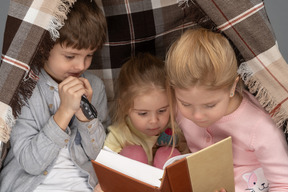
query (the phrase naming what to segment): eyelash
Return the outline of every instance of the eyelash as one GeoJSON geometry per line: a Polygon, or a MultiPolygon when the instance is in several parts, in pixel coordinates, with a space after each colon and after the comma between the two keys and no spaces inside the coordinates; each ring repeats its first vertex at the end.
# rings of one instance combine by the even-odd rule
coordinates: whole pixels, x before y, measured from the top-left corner
{"type": "Polygon", "coordinates": [[[181,103],[184,107],[189,107],[190,105],[191,104],[181,103]]]}
{"type": "Polygon", "coordinates": [[[143,116],[144,116],[148,113],[145,112],[143,113],[138,113],[138,115],[143,116]]]}
{"type": "MultiPolygon", "coordinates": [[[[206,105],[206,108],[212,108],[216,106],[216,104],[212,104],[210,105],[206,105]]],[[[181,102],[182,106],[187,107],[192,106],[189,104],[182,103],[181,102]]]]}
{"type": "MultiPolygon", "coordinates": [[[[168,110],[166,109],[161,109],[157,112],[160,113],[164,113],[168,110]]],[[[141,112],[143,113],[138,113],[138,115],[143,116],[144,116],[148,113],[146,112],[141,112]]]]}
{"type": "MultiPolygon", "coordinates": [[[[65,58],[69,60],[76,58],[74,57],[76,56],[72,56],[66,55],[65,58]]],[[[93,55],[88,55],[85,57],[93,57],[93,55]]]]}
{"type": "Polygon", "coordinates": [[[161,109],[157,112],[160,113],[165,113],[167,110],[167,108],[163,109],[161,109]]]}
{"type": "Polygon", "coordinates": [[[70,60],[74,58],[74,56],[67,56],[66,54],[65,58],[69,60],[70,60]]]}
{"type": "Polygon", "coordinates": [[[212,108],[216,106],[216,104],[211,104],[213,105],[206,105],[207,108],[212,108]]]}

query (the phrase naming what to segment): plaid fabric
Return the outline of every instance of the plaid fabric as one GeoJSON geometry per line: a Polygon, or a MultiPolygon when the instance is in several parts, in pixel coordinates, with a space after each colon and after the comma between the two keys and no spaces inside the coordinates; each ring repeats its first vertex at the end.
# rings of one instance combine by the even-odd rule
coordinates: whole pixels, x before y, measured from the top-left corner
{"type": "MultiPolygon", "coordinates": [[[[270,114],[279,127],[283,126],[288,117],[288,83],[287,79],[288,73],[288,66],[286,62],[283,58],[277,46],[273,31],[266,13],[264,2],[261,0],[243,0],[239,1],[235,0],[215,0],[211,1],[205,0],[197,0],[197,2],[203,10],[213,21],[217,26],[218,29],[222,31],[231,39],[233,43],[238,49],[246,62],[240,64],[239,71],[250,92],[254,94],[261,104],[270,114]]],[[[286,134],[287,132],[286,126],[284,127],[286,134]]]]}
{"type": "Polygon", "coordinates": [[[245,62],[241,62],[239,72],[248,88],[250,92],[254,94],[264,108],[268,111],[279,127],[283,125],[287,118],[288,107],[287,92],[288,86],[286,78],[288,72],[287,65],[278,49],[272,28],[267,17],[264,2],[261,0],[196,0],[193,2],[188,0],[180,1],[172,0],[168,1],[134,0],[126,1],[102,0],[101,4],[105,13],[108,24],[108,40],[103,49],[96,54],[91,69],[106,82],[107,94],[111,100],[114,94],[113,85],[113,80],[116,79],[120,68],[127,58],[136,53],[142,51],[148,51],[163,59],[168,48],[171,43],[176,38],[186,29],[201,26],[208,28],[215,28],[223,32],[232,41],[233,45],[237,48],[245,62]]]}
{"type": "Polygon", "coordinates": [[[31,93],[37,80],[37,76],[30,69],[34,69],[37,65],[32,63],[37,61],[37,53],[43,40],[50,38],[52,40],[58,38],[59,34],[58,30],[63,26],[67,12],[73,1],[72,0],[68,1],[51,0],[47,1],[37,0],[27,0],[23,1],[15,0],[11,0],[5,28],[4,38],[0,68],[0,140],[6,142],[8,141],[11,128],[14,122],[14,118],[20,110],[25,100],[31,93]]]}
{"type": "MultiPolygon", "coordinates": [[[[287,66],[278,49],[271,26],[267,17],[263,1],[257,0],[172,0],[95,0],[103,10],[106,16],[108,24],[108,40],[102,49],[95,53],[90,70],[104,80],[106,87],[108,98],[111,102],[114,94],[113,82],[117,77],[122,64],[131,56],[139,52],[147,51],[163,59],[167,50],[172,42],[182,34],[185,29],[201,26],[222,31],[232,42],[245,62],[241,63],[239,71],[249,90],[253,93],[279,126],[288,118],[288,108],[287,95],[288,83],[286,79],[288,71],[287,66]]],[[[35,55],[48,30],[52,32],[52,37],[57,38],[57,30],[49,30],[58,28],[49,26],[49,21],[55,14],[52,10],[59,10],[56,2],[63,2],[61,0],[47,1],[51,9],[44,8],[44,3],[34,7],[31,3],[42,2],[42,0],[27,0],[23,3],[16,0],[12,0],[6,27],[3,51],[3,60],[0,70],[0,110],[12,106],[13,113],[17,107],[12,105],[13,98],[19,96],[19,89],[23,88],[22,81],[37,80],[37,74],[28,73],[33,63],[35,55]],[[30,15],[29,19],[25,20],[25,15],[30,15]],[[29,79],[26,74],[30,74],[29,79]]],[[[2,118],[2,122],[7,122],[7,118],[2,118]]],[[[25,91],[23,95],[29,96],[25,91]]],[[[4,109],[6,113],[10,110],[4,109]]]]}
{"type": "Polygon", "coordinates": [[[119,0],[98,0],[98,5],[102,7],[106,17],[108,26],[108,42],[95,55],[90,70],[103,79],[105,83],[109,102],[113,99],[114,93],[113,81],[117,78],[120,69],[123,63],[130,57],[140,52],[149,52],[164,60],[166,52],[172,42],[182,34],[183,30],[188,28],[199,27],[199,21],[200,19],[203,26],[210,27],[211,22],[207,16],[202,13],[198,6],[190,1],[188,6],[188,1],[186,3],[175,0],[164,1],[162,0],[131,0],[127,1],[119,0]]]}

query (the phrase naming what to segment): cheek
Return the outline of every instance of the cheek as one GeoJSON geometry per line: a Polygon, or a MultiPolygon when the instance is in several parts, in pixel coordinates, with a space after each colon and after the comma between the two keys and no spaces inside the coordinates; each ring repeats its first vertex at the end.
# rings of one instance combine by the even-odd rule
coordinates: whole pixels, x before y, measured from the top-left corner
{"type": "Polygon", "coordinates": [[[138,117],[139,116],[133,115],[129,115],[130,120],[132,124],[137,130],[141,130],[143,126],[144,122],[143,119],[138,117]]]}
{"type": "Polygon", "coordinates": [[[92,62],[92,58],[90,59],[91,58],[87,59],[86,58],[85,65],[85,69],[88,69],[90,66],[92,62]]]}
{"type": "Polygon", "coordinates": [[[189,112],[188,108],[185,107],[180,103],[178,101],[177,105],[178,109],[184,117],[188,118],[189,120],[190,118],[189,119],[190,110],[189,112]]]}
{"type": "Polygon", "coordinates": [[[170,119],[170,115],[169,112],[165,112],[167,113],[163,114],[162,118],[161,116],[161,121],[163,125],[167,125],[168,124],[170,119]]]}

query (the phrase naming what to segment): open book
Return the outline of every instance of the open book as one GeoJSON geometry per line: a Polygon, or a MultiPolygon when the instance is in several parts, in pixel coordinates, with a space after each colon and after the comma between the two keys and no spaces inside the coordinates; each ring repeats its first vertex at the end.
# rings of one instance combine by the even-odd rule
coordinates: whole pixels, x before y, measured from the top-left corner
{"type": "Polygon", "coordinates": [[[231,192],[235,192],[234,183],[233,161],[232,148],[232,142],[231,137],[229,137],[195,153],[181,155],[170,158],[164,165],[163,170],[134,160],[128,158],[103,148],[95,160],[91,160],[100,184],[104,192],[124,191],[127,192],[150,192],[154,191],[169,192],[187,192],[191,191],[196,192],[211,192],[222,187],[231,192]]]}

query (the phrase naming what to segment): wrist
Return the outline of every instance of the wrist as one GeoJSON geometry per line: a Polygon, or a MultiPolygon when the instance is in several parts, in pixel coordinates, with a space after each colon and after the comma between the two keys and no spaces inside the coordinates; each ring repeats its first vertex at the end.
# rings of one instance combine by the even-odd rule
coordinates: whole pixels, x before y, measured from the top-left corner
{"type": "Polygon", "coordinates": [[[59,108],[54,115],[54,120],[59,127],[63,130],[65,131],[70,121],[74,114],[73,112],[70,112],[66,110],[61,110],[63,109],[59,108]]]}

